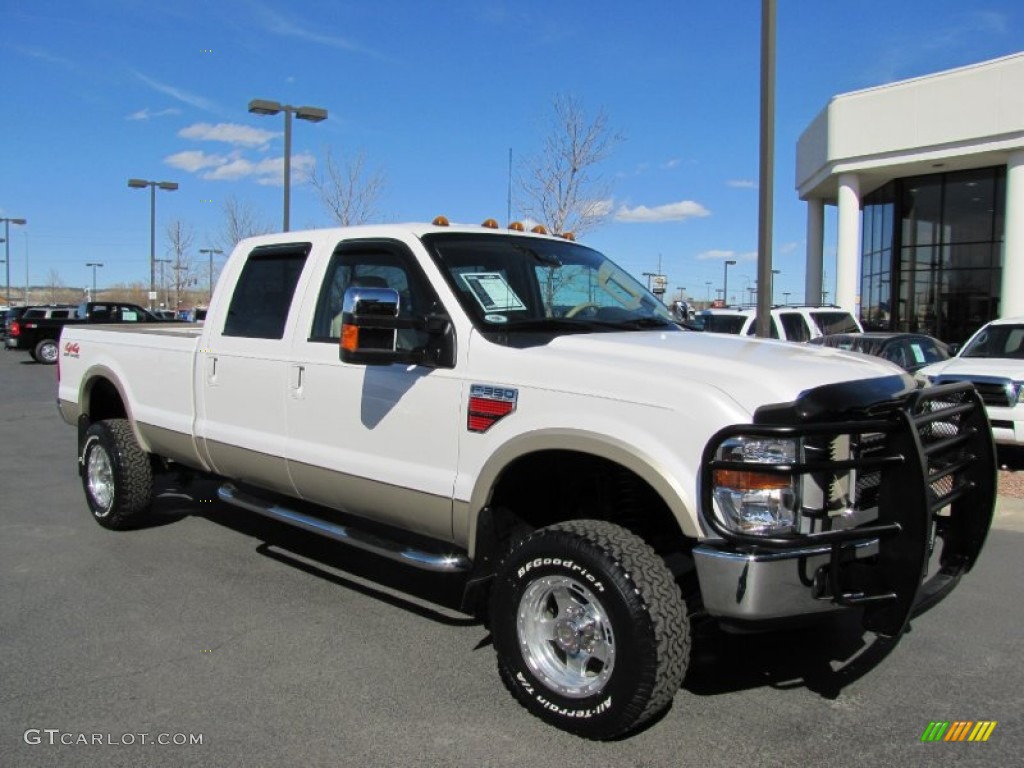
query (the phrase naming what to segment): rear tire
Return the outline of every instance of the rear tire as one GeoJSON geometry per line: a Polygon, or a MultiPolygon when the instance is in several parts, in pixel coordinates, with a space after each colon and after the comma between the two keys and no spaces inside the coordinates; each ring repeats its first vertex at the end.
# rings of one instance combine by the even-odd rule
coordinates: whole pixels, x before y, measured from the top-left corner
{"type": "Polygon", "coordinates": [[[32,353],[33,358],[39,363],[47,365],[52,365],[57,363],[59,355],[59,348],[56,340],[50,339],[43,339],[36,344],[32,353]]]}
{"type": "Polygon", "coordinates": [[[641,538],[612,523],[580,519],[539,529],[518,543],[499,566],[491,597],[491,627],[501,678],[514,697],[531,713],[557,727],[590,739],[608,740],[633,730],[667,708],[683,680],[689,659],[690,635],[683,595],[663,561],[641,538]]]}
{"type": "Polygon", "coordinates": [[[137,525],[151,506],[153,494],[152,468],[148,457],[136,440],[130,425],[126,419],[108,419],[91,424],[86,431],[80,457],[83,486],[88,504],[95,520],[102,526],[114,530],[122,530],[137,525]]]}

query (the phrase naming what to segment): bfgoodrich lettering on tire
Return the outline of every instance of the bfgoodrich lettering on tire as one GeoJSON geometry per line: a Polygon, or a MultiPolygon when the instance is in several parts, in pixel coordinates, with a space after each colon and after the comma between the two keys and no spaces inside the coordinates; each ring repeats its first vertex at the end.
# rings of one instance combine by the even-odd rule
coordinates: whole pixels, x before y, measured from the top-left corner
{"type": "Polygon", "coordinates": [[[679,589],[661,558],[640,538],[614,524],[580,519],[537,530],[515,546],[499,567],[491,597],[491,625],[501,679],[520,703],[535,715],[558,727],[591,739],[610,739],[636,728],[669,705],[684,676],[688,660],[690,641],[685,605],[679,589]]]}
{"type": "Polygon", "coordinates": [[[104,527],[117,530],[133,527],[150,507],[152,499],[152,470],[148,457],[138,444],[126,419],[108,419],[91,424],[86,431],[81,453],[82,478],[86,499],[96,521],[104,527]]]}

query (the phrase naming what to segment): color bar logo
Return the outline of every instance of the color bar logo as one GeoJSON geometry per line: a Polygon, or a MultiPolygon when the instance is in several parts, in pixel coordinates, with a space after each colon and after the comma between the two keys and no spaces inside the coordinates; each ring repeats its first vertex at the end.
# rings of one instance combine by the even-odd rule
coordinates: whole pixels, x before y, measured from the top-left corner
{"type": "Polygon", "coordinates": [[[964,741],[983,742],[988,740],[997,724],[997,721],[931,721],[919,740],[923,742],[953,741],[960,742],[964,741]]]}

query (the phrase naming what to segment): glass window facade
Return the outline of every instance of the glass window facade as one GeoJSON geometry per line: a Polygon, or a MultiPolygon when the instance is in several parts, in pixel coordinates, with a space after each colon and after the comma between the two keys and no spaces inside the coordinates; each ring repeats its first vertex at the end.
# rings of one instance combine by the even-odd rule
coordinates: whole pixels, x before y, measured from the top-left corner
{"type": "Polygon", "coordinates": [[[998,316],[1002,266],[1001,262],[1005,200],[1005,167],[994,167],[898,179],[865,196],[862,205],[861,318],[866,329],[923,332],[947,342],[964,342],[979,326],[998,316]]]}

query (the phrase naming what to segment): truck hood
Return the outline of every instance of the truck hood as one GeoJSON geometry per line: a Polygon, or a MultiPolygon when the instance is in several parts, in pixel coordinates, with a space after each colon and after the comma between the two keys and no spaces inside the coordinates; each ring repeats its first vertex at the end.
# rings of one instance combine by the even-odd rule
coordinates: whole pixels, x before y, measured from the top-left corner
{"type": "Polygon", "coordinates": [[[1024,360],[1005,358],[964,358],[956,357],[949,360],[927,366],[918,371],[918,375],[932,377],[943,375],[966,378],[982,376],[987,377],[1004,378],[1020,381],[1024,380],[1024,360]]]}
{"type": "Polygon", "coordinates": [[[793,402],[802,392],[822,385],[900,375],[909,389],[914,387],[912,378],[898,367],[881,359],[834,349],[795,343],[698,332],[648,332],[576,334],[560,336],[544,345],[515,351],[524,355],[516,378],[524,381],[535,378],[540,386],[619,400],[627,399],[675,408],[688,388],[717,389],[749,413],[766,404],[793,402]],[[530,374],[533,370],[544,372],[535,377],[530,374]]]}

